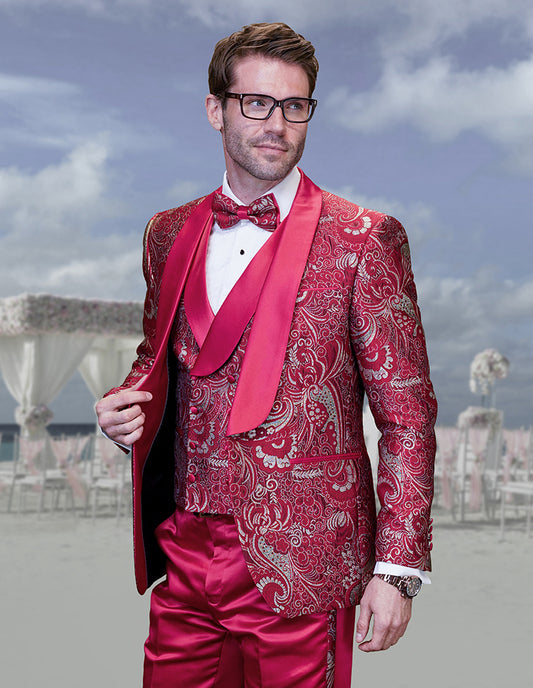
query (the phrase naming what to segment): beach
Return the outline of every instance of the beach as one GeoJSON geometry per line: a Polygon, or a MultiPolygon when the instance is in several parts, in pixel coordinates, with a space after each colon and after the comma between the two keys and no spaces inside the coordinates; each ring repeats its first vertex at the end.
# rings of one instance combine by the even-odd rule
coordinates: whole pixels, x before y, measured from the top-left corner
{"type": "MultiPolygon", "coordinates": [[[[147,632],[149,596],[138,596],[134,585],[130,518],[123,517],[119,522],[110,514],[99,515],[94,519],[69,512],[7,514],[2,502],[0,547],[2,600],[1,611],[1,684],[13,688],[133,688],[141,685],[143,644],[147,632]]],[[[413,605],[413,617],[403,640],[387,652],[368,654],[355,650],[353,688],[427,688],[490,688],[511,683],[524,687],[532,684],[533,669],[530,657],[533,613],[530,573],[533,568],[533,538],[526,538],[523,519],[510,515],[505,540],[501,542],[498,522],[489,523],[477,515],[470,515],[464,524],[455,524],[447,512],[435,509],[432,586],[425,586],[413,605]]]]}

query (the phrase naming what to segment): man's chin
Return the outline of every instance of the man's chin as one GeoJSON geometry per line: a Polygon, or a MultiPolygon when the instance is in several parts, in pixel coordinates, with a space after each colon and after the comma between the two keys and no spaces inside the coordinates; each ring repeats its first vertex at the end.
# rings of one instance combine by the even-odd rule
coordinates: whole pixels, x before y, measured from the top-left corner
{"type": "Polygon", "coordinates": [[[271,161],[265,160],[263,164],[258,164],[252,172],[253,176],[264,181],[280,181],[287,176],[294,166],[292,162],[288,163],[285,161],[282,165],[279,161],[271,161]]]}

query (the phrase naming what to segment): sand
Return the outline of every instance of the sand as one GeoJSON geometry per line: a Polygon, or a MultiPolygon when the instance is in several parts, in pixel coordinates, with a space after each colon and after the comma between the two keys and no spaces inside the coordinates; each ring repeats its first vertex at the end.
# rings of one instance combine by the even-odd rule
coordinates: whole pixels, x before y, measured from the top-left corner
{"type": "MultiPolygon", "coordinates": [[[[11,688],[133,688],[141,685],[142,647],[147,632],[149,596],[139,597],[134,587],[129,517],[118,522],[110,515],[91,519],[66,513],[0,514],[0,546],[2,603],[0,613],[1,685],[11,688]]],[[[533,538],[526,538],[522,519],[509,520],[505,541],[500,541],[498,523],[488,523],[473,515],[460,527],[445,512],[435,512],[432,586],[426,586],[414,603],[414,614],[405,637],[389,651],[367,655],[356,650],[353,687],[428,688],[490,688],[510,684],[525,687],[533,685],[532,633],[533,617],[531,574],[533,567],[533,538]]]]}

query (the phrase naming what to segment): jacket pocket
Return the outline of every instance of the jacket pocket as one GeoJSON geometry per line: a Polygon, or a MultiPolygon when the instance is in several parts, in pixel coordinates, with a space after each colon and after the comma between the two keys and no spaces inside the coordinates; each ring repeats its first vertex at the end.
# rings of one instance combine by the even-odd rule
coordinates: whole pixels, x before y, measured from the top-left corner
{"type": "Polygon", "coordinates": [[[318,464],[334,461],[352,460],[356,461],[360,455],[356,453],[345,453],[343,454],[336,454],[312,456],[300,457],[295,457],[290,459],[290,465],[293,466],[296,464],[318,464]]]}

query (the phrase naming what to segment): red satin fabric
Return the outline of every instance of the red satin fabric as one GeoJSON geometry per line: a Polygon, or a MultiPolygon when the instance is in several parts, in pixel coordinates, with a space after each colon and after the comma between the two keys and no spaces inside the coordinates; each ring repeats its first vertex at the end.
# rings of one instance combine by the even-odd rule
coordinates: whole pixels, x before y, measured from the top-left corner
{"type": "Polygon", "coordinates": [[[287,619],[275,613],[267,606],[250,577],[238,539],[237,530],[231,516],[201,517],[178,510],[173,516],[158,527],[156,535],[167,557],[167,580],[155,587],[152,593],[149,636],[145,645],[145,670],[143,688],[314,688],[350,688],[353,632],[355,615],[354,608],[287,619]],[[334,674],[334,683],[327,683],[328,674],[334,674]]]}
{"type": "Polygon", "coordinates": [[[264,422],[271,410],[277,393],[298,291],[322,209],[322,191],[301,172],[300,184],[290,212],[280,227],[279,247],[272,261],[256,310],[239,378],[228,426],[227,435],[238,434],[254,429],[264,422]],[[256,393],[261,388],[261,394],[256,393]]]}
{"type": "Polygon", "coordinates": [[[253,258],[230,292],[215,317],[207,298],[206,279],[207,236],[204,246],[200,246],[191,269],[184,291],[184,303],[191,328],[200,347],[199,354],[190,375],[203,376],[211,374],[223,365],[237,346],[247,324],[255,312],[265,279],[276,252],[284,226],[283,222],[253,258]]]}

